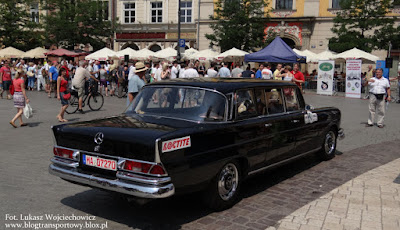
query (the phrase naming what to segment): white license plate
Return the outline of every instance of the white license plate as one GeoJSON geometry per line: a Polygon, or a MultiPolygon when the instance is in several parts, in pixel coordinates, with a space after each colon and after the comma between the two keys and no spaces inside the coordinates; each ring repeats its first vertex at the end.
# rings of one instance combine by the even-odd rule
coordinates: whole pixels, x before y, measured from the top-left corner
{"type": "Polygon", "coordinates": [[[83,154],[82,158],[84,166],[85,165],[86,165],[104,169],[116,171],[117,169],[117,161],[93,156],[88,156],[90,155],[83,154]]]}

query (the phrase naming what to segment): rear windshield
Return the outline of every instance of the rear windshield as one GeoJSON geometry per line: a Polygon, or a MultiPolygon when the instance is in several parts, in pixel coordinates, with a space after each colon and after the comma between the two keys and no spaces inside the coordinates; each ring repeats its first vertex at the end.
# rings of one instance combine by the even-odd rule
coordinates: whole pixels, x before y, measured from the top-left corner
{"type": "Polygon", "coordinates": [[[149,115],[169,117],[197,121],[224,121],[226,116],[225,112],[226,108],[226,97],[219,93],[212,91],[198,88],[180,87],[163,87],[146,87],[139,93],[135,99],[132,107],[127,109],[127,113],[145,114],[149,115]]]}

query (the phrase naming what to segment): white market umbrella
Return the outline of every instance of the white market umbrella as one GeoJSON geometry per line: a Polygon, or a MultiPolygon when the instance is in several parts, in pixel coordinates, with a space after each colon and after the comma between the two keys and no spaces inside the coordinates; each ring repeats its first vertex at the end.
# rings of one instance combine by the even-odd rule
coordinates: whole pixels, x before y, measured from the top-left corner
{"type": "Polygon", "coordinates": [[[306,56],[306,61],[307,63],[312,62],[318,62],[317,54],[312,52],[313,51],[305,50],[303,51],[302,52],[302,56],[306,56]]]}
{"type": "Polygon", "coordinates": [[[32,49],[26,52],[22,55],[22,58],[46,58],[45,52],[46,54],[48,51],[48,50],[41,47],[37,47],[37,48],[32,49]]]}
{"type": "Polygon", "coordinates": [[[357,48],[353,48],[353,49],[345,51],[336,55],[335,56],[336,59],[360,59],[375,62],[380,59],[379,58],[379,57],[358,49],[357,48]]]}
{"type": "Polygon", "coordinates": [[[164,59],[169,61],[176,60],[177,52],[178,51],[170,47],[169,47],[155,53],[154,56],[155,57],[160,59],[164,59]]]}
{"type": "Polygon", "coordinates": [[[108,60],[110,56],[116,56],[117,54],[116,52],[112,50],[105,47],[105,48],[102,49],[95,52],[91,54],[86,56],[85,59],[86,60],[96,60],[103,61],[108,60]]]}
{"type": "Polygon", "coordinates": [[[192,56],[192,58],[201,61],[211,61],[215,59],[215,56],[219,55],[219,53],[214,51],[210,49],[205,49],[207,50],[203,50],[192,56]]]}
{"type": "Polygon", "coordinates": [[[184,55],[183,53],[184,59],[189,60],[191,59],[193,55],[197,54],[199,51],[193,48],[188,48],[190,49],[185,50],[184,55]]]}
{"type": "Polygon", "coordinates": [[[148,60],[152,58],[155,54],[154,52],[146,48],[145,48],[143,49],[142,49],[138,51],[134,54],[133,59],[142,60],[148,60]]]}
{"type": "Polygon", "coordinates": [[[0,57],[7,58],[21,58],[25,52],[22,51],[10,46],[10,47],[5,48],[1,50],[0,51],[0,57]]]}
{"type": "Polygon", "coordinates": [[[320,60],[331,60],[335,59],[336,53],[333,52],[329,50],[325,50],[327,51],[324,51],[316,55],[316,59],[312,62],[318,62],[320,60]]]}
{"type": "Polygon", "coordinates": [[[243,58],[244,60],[244,56],[250,53],[237,49],[238,48],[233,48],[231,49],[226,51],[222,53],[215,56],[215,60],[216,59],[220,61],[224,60],[225,61],[237,61],[243,58]]]}
{"type": "Polygon", "coordinates": [[[134,56],[138,51],[135,50],[129,47],[128,47],[123,50],[116,52],[116,56],[121,59],[123,59],[125,55],[129,55],[129,58],[132,59],[134,58],[134,56]]]}

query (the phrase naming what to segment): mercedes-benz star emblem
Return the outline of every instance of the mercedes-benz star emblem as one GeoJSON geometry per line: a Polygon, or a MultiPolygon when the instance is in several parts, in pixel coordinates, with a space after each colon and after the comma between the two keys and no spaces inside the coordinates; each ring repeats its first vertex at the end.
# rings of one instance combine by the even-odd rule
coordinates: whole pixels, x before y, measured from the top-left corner
{"type": "Polygon", "coordinates": [[[100,132],[96,134],[94,138],[94,142],[99,145],[102,144],[102,143],[104,139],[104,134],[101,132],[100,132]]]}

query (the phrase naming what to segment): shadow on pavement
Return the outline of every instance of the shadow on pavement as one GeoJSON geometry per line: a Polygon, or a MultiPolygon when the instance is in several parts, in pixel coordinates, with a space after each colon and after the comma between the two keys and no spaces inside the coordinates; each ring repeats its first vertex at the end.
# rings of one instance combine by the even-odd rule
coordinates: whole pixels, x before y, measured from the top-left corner
{"type": "Polygon", "coordinates": [[[162,200],[157,200],[141,206],[131,204],[109,193],[93,189],[65,198],[60,202],[66,205],[89,214],[98,216],[133,228],[146,229],[265,229],[269,226],[275,226],[278,221],[304,206],[345,183],[375,168],[388,163],[400,157],[399,146],[400,141],[393,141],[362,147],[342,154],[329,161],[320,162],[317,157],[311,155],[289,164],[263,173],[250,178],[242,184],[242,193],[243,199],[230,209],[220,212],[213,212],[205,207],[202,203],[198,193],[182,196],[177,196],[162,200]]]}
{"type": "Polygon", "coordinates": [[[44,122],[27,122],[26,125],[27,123],[28,127],[36,127],[40,125],[40,124],[44,122]]]}

